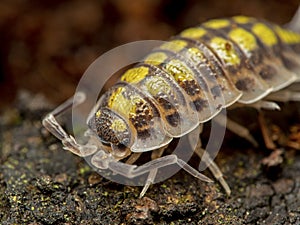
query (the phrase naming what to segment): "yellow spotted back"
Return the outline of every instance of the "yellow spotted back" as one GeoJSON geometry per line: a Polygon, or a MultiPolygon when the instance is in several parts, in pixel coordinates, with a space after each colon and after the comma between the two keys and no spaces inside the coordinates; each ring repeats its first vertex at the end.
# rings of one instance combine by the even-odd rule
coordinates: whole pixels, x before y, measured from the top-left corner
{"type": "MultiPolygon", "coordinates": [[[[279,26],[265,21],[243,16],[237,16],[232,18],[211,20],[200,25],[183,31],[164,44],[153,50],[138,64],[124,73],[120,79],[119,83],[113,86],[100,100],[100,109],[97,113],[99,117],[102,108],[106,108],[117,114],[127,122],[131,133],[135,135],[135,140],[131,150],[138,152],[155,149],[171,141],[173,137],[180,137],[194,129],[197,125],[210,119],[225,108],[236,102],[250,104],[261,99],[270,93],[286,87],[300,77],[300,34],[285,29],[279,26]]],[[[110,129],[120,132],[124,132],[125,124],[119,119],[110,124],[110,129]]]]}

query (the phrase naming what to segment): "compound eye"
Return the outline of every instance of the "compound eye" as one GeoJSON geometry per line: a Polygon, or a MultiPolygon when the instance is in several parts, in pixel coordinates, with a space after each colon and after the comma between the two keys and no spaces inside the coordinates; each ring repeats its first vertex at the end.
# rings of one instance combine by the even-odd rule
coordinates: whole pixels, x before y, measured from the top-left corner
{"type": "Polygon", "coordinates": [[[132,135],[129,127],[125,120],[114,112],[109,109],[105,108],[100,108],[90,120],[88,123],[90,128],[97,134],[101,142],[106,145],[110,144],[112,146],[116,149],[120,149],[129,148],[131,144],[131,139],[132,135]]]}

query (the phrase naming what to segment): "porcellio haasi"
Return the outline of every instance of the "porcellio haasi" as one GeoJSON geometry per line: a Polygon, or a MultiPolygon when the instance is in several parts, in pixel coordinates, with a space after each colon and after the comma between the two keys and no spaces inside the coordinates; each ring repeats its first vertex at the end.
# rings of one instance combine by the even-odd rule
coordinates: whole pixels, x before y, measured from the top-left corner
{"type": "MultiPolygon", "coordinates": [[[[43,120],[43,125],[63,143],[64,148],[82,157],[89,156],[93,165],[99,169],[107,169],[128,178],[133,178],[148,173],[141,195],[142,197],[150,185],[154,180],[159,169],[172,164],[176,164],[194,176],[209,183],[210,179],[173,154],[163,155],[166,146],[175,138],[184,136],[205,122],[217,116],[221,110],[235,104],[241,104],[256,107],[276,108],[276,103],[272,101],[265,101],[266,96],[272,99],[272,94],[280,93],[284,88],[300,79],[300,52],[299,11],[289,25],[284,27],[259,19],[243,16],[239,16],[223,19],[215,19],[205,22],[200,25],[184,30],[164,44],[154,49],[139,63],[124,73],[116,84],[101,96],[87,121],[89,129],[86,133],[93,140],[84,145],[80,144],[62,128],[55,118],[73,104],[72,100],[67,101],[46,116],[43,120]],[[152,151],[151,160],[140,166],[134,165],[142,153],[152,151]]],[[[228,194],[230,194],[230,189],[217,166],[206,154],[206,160],[209,168],[228,194]]],[[[84,93],[78,93],[74,98],[74,105],[84,101],[84,93]]],[[[200,145],[195,151],[200,157],[203,153],[200,145]]],[[[251,134],[243,135],[251,141],[251,134]]],[[[284,100],[293,99],[293,93],[290,97],[284,100]]],[[[232,125],[232,130],[239,129],[232,125]]]]}

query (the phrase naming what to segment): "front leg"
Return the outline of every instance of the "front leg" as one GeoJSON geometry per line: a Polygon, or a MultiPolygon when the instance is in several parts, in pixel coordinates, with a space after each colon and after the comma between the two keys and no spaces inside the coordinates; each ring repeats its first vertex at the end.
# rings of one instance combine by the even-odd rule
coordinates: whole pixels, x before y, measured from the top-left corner
{"type": "Polygon", "coordinates": [[[75,154],[82,157],[93,154],[97,151],[97,146],[93,145],[82,145],[77,143],[73,136],[70,135],[66,133],[66,132],[62,127],[57,121],[55,117],[63,114],[69,109],[73,106],[75,106],[81,104],[85,99],[85,94],[81,92],[78,92],[75,96],[69,99],[65,102],[63,103],[51,112],[45,116],[45,117],[42,122],[43,126],[51,133],[62,142],[63,146],[64,149],[70,151],[75,154]]]}

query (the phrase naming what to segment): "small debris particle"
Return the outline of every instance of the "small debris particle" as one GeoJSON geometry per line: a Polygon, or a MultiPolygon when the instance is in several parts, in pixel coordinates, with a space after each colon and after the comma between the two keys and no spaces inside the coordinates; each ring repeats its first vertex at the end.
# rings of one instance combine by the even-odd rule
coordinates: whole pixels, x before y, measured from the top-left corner
{"type": "Polygon", "coordinates": [[[279,194],[287,194],[291,192],[294,186],[294,181],[291,179],[285,178],[283,178],[278,180],[272,184],[274,188],[276,193],[279,194]]]}

